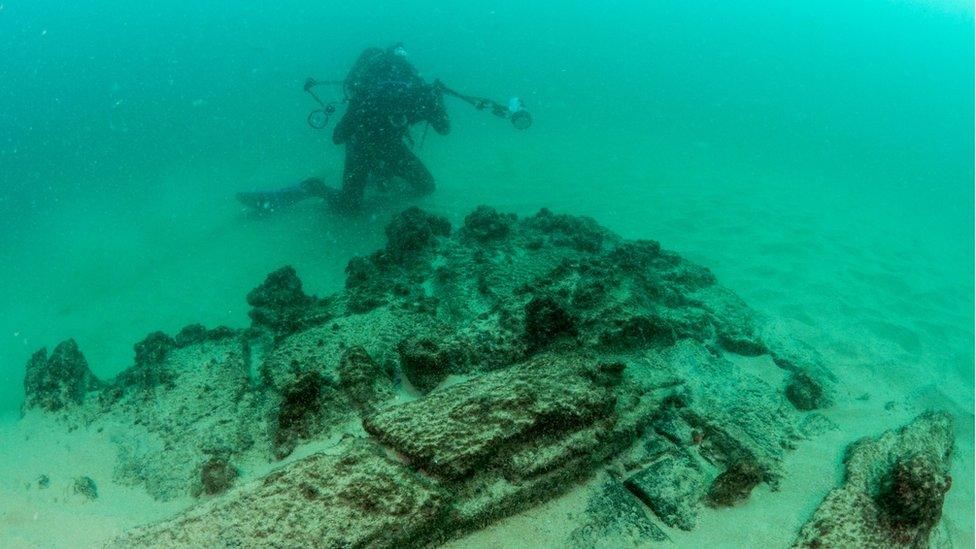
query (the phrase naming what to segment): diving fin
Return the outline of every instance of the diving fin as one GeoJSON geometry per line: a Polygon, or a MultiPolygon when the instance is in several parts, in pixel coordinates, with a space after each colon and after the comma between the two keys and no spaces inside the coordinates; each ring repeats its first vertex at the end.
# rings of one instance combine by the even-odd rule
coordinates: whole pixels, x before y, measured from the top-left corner
{"type": "Polygon", "coordinates": [[[327,186],[319,179],[311,178],[303,181],[296,185],[271,191],[240,192],[236,194],[237,200],[246,206],[260,212],[271,212],[281,208],[290,206],[306,199],[316,197],[330,199],[340,191],[327,186]]]}

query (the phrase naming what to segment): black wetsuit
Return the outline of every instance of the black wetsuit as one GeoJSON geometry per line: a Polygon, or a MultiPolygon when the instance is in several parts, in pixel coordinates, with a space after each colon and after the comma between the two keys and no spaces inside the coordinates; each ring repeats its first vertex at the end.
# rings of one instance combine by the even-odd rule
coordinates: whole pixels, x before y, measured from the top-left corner
{"type": "Polygon", "coordinates": [[[420,194],[428,194],[434,190],[434,179],[428,169],[404,142],[410,126],[422,122],[428,122],[441,136],[450,132],[450,125],[441,94],[437,88],[425,83],[406,59],[390,50],[371,48],[363,52],[344,83],[349,100],[347,110],[334,129],[333,140],[336,145],[345,144],[346,151],[342,190],[336,199],[336,205],[344,209],[355,209],[360,206],[364,188],[370,174],[381,177],[396,176],[403,178],[420,194]]]}

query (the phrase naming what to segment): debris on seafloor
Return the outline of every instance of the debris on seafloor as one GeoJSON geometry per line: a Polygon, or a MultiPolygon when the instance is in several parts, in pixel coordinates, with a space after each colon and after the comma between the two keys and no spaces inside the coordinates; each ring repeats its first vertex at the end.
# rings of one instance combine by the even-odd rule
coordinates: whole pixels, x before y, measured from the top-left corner
{"type": "MultiPolygon", "coordinates": [[[[252,324],[246,331],[190,325],[173,337],[155,333],[136,346],[136,364],[108,383],[94,380],[75,345],[61,353],[71,360],[32,359],[31,380],[29,386],[25,413],[56,413],[68,427],[97,428],[108,421],[133,427],[116,437],[115,481],[143,487],[160,501],[190,494],[209,497],[172,519],[130,530],[115,541],[116,546],[295,545],[383,547],[435,545],[557,497],[586,479],[603,478],[566,545],[584,547],[606,537],[644,545],[665,541],[671,528],[694,529],[702,505],[729,506],[748,500],[757,484],[778,487],[784,457],[804,435],[809,410],[829,405],[833,378],[814,352],[773,329],[705,269],[661,248],[656,241],[626,241],[589,219],[543,211],[524,219],[481,206],[455,231],[444,218],[411,207],[388,225],[386,248],[349,261],[344,291],[322,298],[306,295],[296,272],[288,266],[273,273],[247,296],[252,324]],[[764,379],[736,366],[728,355],[768,356],[764,379]],[[234,464],[282,461],[265,476],[243,476],[234,464]],[[302,446],[337,439],[327,452],[296,452],[302,446]],[[620,511],[614,517],[598,511],[607,504],[620,511]]],[[[932,514],[898,502],[910,480],[892,483],[883,501],[903,520],[930,521],[932,514]]],[[[914,479],[914,461],[908,460],[891,477],[914,479]]]]}
{"type": "Polygon", "coordinates": [[[94,480],[87,476],[82,476],[74,479],[72,487],[73,493],[80,495],[90,501],[94,500],[98,498],[98,491],[97,486],[94,480]]]}
{"type": "Polygon", "coordinates": [[[927,547],[932,530],[940,520],[945,496],[951,486],[949,468],[954,444],[952,418],[944,412],[926,412],[901,429],[889,431],[875,439],[864,438],[850,446],[844,458],[845,476],[843,484],[830,492],[801,531],[793,546],[800,548],[888,547],[927,547]]]}

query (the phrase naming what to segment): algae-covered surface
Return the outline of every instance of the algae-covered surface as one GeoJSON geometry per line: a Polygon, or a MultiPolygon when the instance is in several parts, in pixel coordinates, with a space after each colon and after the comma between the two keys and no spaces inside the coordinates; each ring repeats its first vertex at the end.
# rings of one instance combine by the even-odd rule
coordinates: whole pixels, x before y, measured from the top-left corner
{"type": "MultiPolygon", "coordinates": [[[[0,2],[0,230],[0,547],[862,547],[973,547],[973,6],[955,2],[784,3],[616,2],[598,6],[548,3],[335,5],[331,3],[64,3],[0,2]],[[234,201],[235,192],[282,187],[315,176],[337,186],[345,157],[329,136],[304,125],[313,101],[301,91],[306,77],[341,79],[363,48],[401,41],[424,79],[504,101],[517,94],[536,122],[526,130],[446,96],[453,133],[444,137],[414,126],[412,149],[432,171],[438,189],[424,198],[400,192],[399,181],[369,181],[364,213],[340,216],[315,199],[259,216],[234,201]]],[[[323,99],[341,101],[341,91],[319,87],[323,99]]]]}
{"type": "MultiPolygon", "coordinates": [[[[246,294],[251,324],[245,328],[186,326],[173,335],[154,331],[134,345],[134,364],[108,381],[97,378],[73,338],[34,354],[26,367],[21,423],[11,431],[29,440],[38,423],[69,441],[78,431],[100,442],[102,482],[153,498],[158,512],[77,541],[121,547],[269,546],[391,547],[489,543],[499,525],[526,519],[570,497],[553,530],[534,534],[537,545],[588,547],[612,542],[643,547],[694,536],[700,524],[720,520],[718,513],[757,501],[761,507],[791,484],[789,460],[840,428],[830,411],[845,394],[845,386],[818,351],[720,285],[711,271],[661,247],[655,240],[625,240],[589,218],[542,210],[524,218],[479,205],[455,229],[446,218],[412,207],[391,218],[384,248],[348,261],[344,290],[322,297],[308,295],[294,267],[280,267],[246,294]],[[160,521],[164,509],[186,509],[160,521]]],[[[951,414],[930,412],[896,434],[859,442],[847,449],[845,478],[797,535],[799,546],[926,545],[933,536],[950,486],[955,440],[951,414]]],[[[61,491],[76,505],[99,500],[96,480],[83,474],[61,491]]],[[[47,474],[25,485],[27,491],[50,490],[47,474]]]]}

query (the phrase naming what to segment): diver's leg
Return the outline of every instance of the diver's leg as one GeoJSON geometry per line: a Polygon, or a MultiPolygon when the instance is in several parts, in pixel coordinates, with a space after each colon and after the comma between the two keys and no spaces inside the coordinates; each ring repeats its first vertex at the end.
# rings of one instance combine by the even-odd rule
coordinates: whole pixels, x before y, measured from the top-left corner
{"type": "Polygon", "coordinates": [[[292,205],[308,198],[322,195],[312,191],[315,187],[313,180],[306,180],[298,184],[277,190],[269,191],[245,192],[237,193],[236,199],[245,205],[259,211],[269,212],[292,205]]]}
{"type": "Polygon", "coordinates": [[[370,153],[368,148],[354,139],[346,143],[346,150],[342,191],[338,193],[333,201],[333,205],[339,210],[354,211],[361,208],[363,194],[370,168],[370,153]]]}
{"type": "Polygon", "coordinates": [[[390,149],[388,156],[388,161],[391,166],[393,174],[402,178],[410,184],[417,194],[422,196],[432,193],[435,189],[434,179],[431,173],[417,156],[403,143],[399,143],[390,149]]]}
{"type": "Polygon", "coordinates": [[[325,184],[320,178],[309,178],[303,181],[298,185],[310,196],[318,197],[328,199],[332,198],[335,194],[339,192],[338,190],[325,184]]]}

